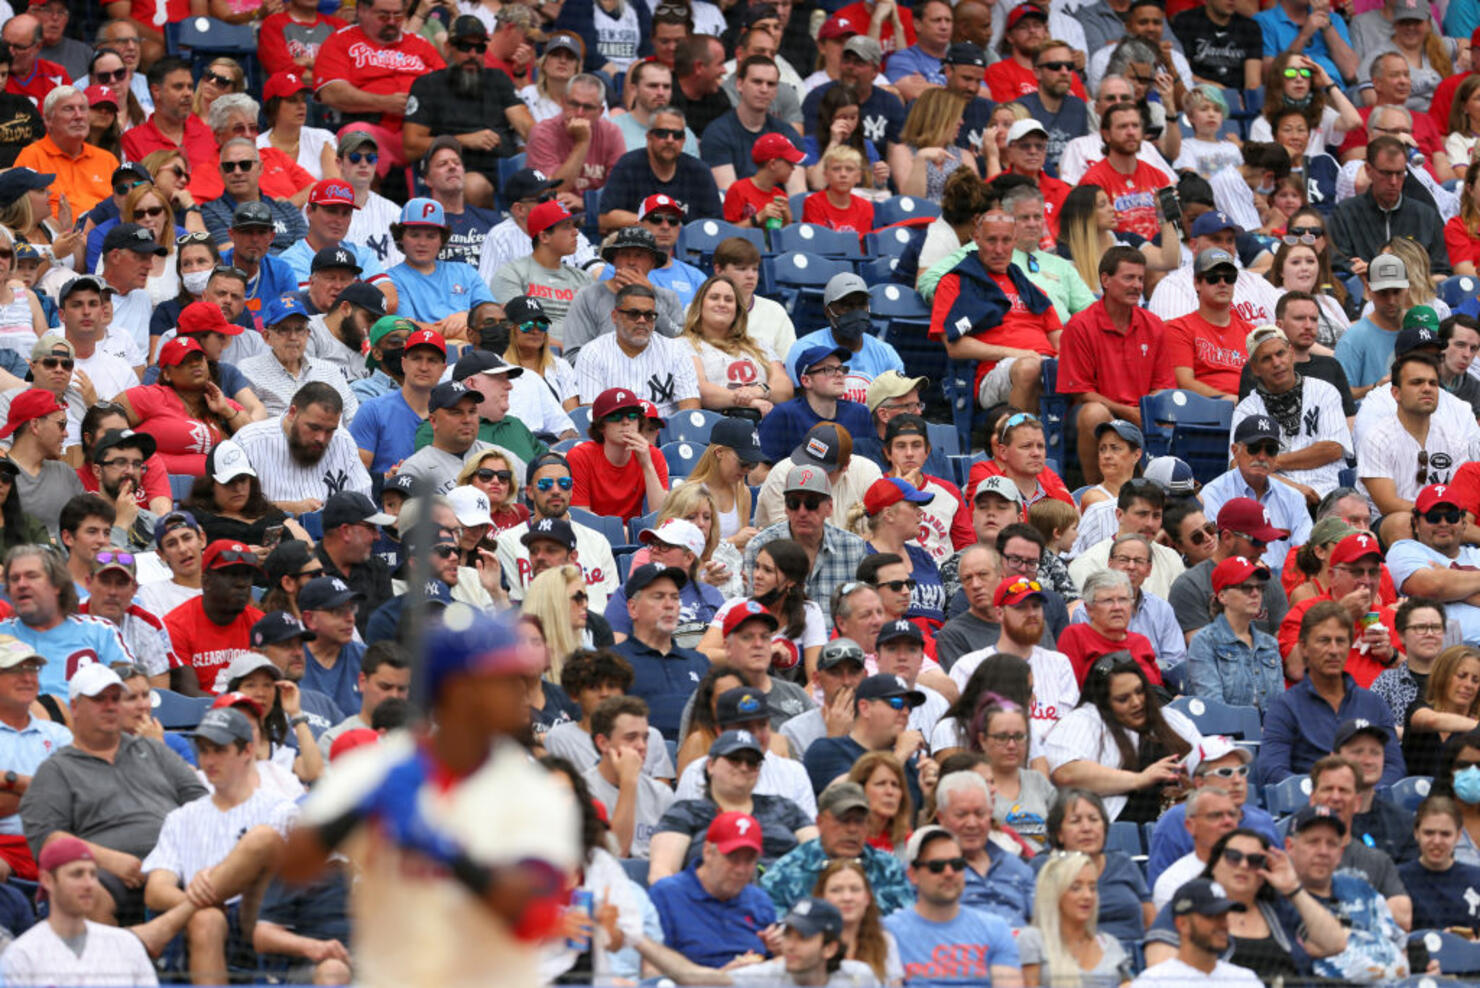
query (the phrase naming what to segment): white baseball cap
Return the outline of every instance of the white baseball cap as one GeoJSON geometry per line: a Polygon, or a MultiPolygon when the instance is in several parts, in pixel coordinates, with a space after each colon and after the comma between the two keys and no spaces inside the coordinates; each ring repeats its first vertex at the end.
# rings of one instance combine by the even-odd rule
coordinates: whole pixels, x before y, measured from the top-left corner
{"type": "Polygon", "coordinates": [[[639,536],[639,541],[645,544],[658,542],[687,549],[697,557],[702,557],[706,547],[706,538],[693,522],[677,518],[670,518],[657,527],[644,529],[639,536]]]}
{"type": "Polygon", "coordinates": [[[257,476],[243,448],[232,440],[226,439],[218,443],[210,452],[207,463],[207,471],[216,483],[226,484],[238,476],[257,476]]]}
{"type": "Polygon", "coordinates": [[[96,697],[111,686],[123,687],[123,681],[109,666],[94,662],[85,665],[78,669],[69,682],[69,700],[75,702],[80,696],[96,697]]]}
{"type": "Polygon", "coordinates": [[[450,491],[446,496],[453,509],[459,523],[464,526],[483,525],[493,525],[490,502],[486,493],[471,486],[459,486],[450,491]]]}

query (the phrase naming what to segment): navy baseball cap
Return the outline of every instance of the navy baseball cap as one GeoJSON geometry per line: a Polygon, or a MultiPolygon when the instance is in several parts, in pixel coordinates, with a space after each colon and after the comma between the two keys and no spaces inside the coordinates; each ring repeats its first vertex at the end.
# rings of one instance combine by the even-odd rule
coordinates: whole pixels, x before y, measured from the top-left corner
{"type": "Polygon", "coordinates": [[[310,267],[310,273],[328,269],[346,269],[351,270],[357,275],[363,271],[354,254],[342,246],[330,246],[319,250],[313,257],[310,267]]]}
{"type": "Polygon", "coordinates": [[[844,927],[844,920],[838,908],[827,900],[814,897],[808,897],[797,901],[782,921],[782,925],[795,931],[806,939],[821,933],[826,941],[841,939],[844,927]]]}
{"type": "Polygon", "coordinates": [[[154,527],[154,538],[157,547],[161,545],[163,538],[170,532],[178,528],[185,527],[200,531],[200,525],[191,513],[185,510],[176,510],[168,513],[157,520],[154,527]]]}
{"type": "Polygon", "coordinates": [[[843,347],[830,347],[818,345],[807,348],[800,354],[794,364],[794,376],[799,380],[802,375],[828,357],[836,356],[846,364],[852,355],[851,351],[843,347]]]}
{"type": "Polygon", "coordinates": [[[298,592],[298,603],[300,611],[325,610],[337,608],[345,604],[365,599],[363,595],[350,587],[338,576],[321,576],[311,580],[298,592]]]}
{"type": "Polygon", "coordinates": [[[1344,836],[1347,831],[1346,825],[1339,815],[1329,807],[1324,805],[1307,804],[1293,814],[1291,819],[1290,832],[1300,833],[1309,827],[1321,823],[1327,824],[1336,828],[1338,835],[1344,836]]]}
{"type": "Polygon", "coordinates": [[[904,619],[899,619],[885,623],[876,636],[876,647],[891,641],[908,640],[923,647],[924,643],[924,636],[920,629],[914,622],[904,619]]]}
{"type": "Polygon", "coordinates": [[[1231,911],[1243,912],[1247,908],[1242,904],[1227,898],[1222,887],[1211,879],[1205,878],[1196,878],[1185,883],[1178,888],[1172,899],[1172,916],[1195,914],[1209,917],[1223,915],[1231,911]]]}
{"type": "Polygon", "coordinates": [[[858,700],[885,700],[897,697],[903,697],[909,707],[918,707],[926,702],[926,695],[920,690],[911,688],[901,677],[890,674],[875,674],[864,679],[857,689],[854,697],[858,700]]]}
{"type": "Polygon", "coordinates": [[[739,751],[753,751],[763,758],[765,754],[764,750],[751,732],[743,730],[728,730],[721,733],[711,745],[708,754],[710,758],[724,757],[739,751]]]}
{"type": "Polygon", "coordinates": [[[766,693],[750,687],[738,687],[726,691],[718,696],[715,701],[716,713],[716,724],[722,728],[733,724],[750,722],[770,717],[770,710],[766,693]]]}
{"type": "Polygon", "coordinates": [[[532,542],[539,540],[550,540],[569,549],[576,549],[576,538],[573,527],[569,521],[563,518],[553,518],[545,517],[532,524],[526,532],[520,536],[520,543],[529,548],[532,542]]]}
{"type": "Polygon", "coordinates": [[[1230,228],[1237,233],[1243,232],[1242,228],[1227,214],[1220,210],[1213,210],[1204,213],[1197,218],[1192,225],[1190,236],[1199,237],[1211,235],[1230,228]]]}
{"type": "Polygon", "coordinates": [[[465,398],[470,397],[476,401],[482,401],[484,396],[481,392],[469,387],[461,381],[449,381],[436,385],[432,390],[428,405],[430,413],[452,407],[465,398]]]}
{"type": "Polygon", "coordinates": [[[687,584],[688,578],[682,569],[675,567],[666,567],[658,563],[651,562],[635,568],[631,571],[624,586],[624,592],[629,600],[636,594],[656,580],[665,577],[672,579],[680,590],[687,584]]]}
{"type": "Polygon", "coordinates": [[[1386,727],[1363,718],[1352,718],[1344,721],[1339,725],[1335,733],[1331,748],[1333,752],[1338,750],[1357,736],[1361,734],[1369,734],[1375,738],[1381,743],[1386,744],[1392,735],[1386,727]]]}
{"type": "Polygon", "coordinates": [[[299,619],[287,610],[276,610],[265,615],[252,626],[250,633],[250,643],[253,648],[299,639],[305,641],[310,641],[316,639],[316,633],[305,628],[299,619]]]}

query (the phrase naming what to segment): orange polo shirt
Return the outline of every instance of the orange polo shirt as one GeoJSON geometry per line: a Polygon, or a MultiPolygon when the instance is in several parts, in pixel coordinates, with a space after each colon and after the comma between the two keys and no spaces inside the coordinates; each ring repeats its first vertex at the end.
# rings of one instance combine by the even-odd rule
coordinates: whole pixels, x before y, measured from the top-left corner
{"type": "Polygon", "coordinates": [[[65,192],[75,216],[79,217],[112,194],[111,179],[113,173],[119,166],[119,160],[111,153],[99,147],[85,143],[77,157],[69,156],[47,135],[21,149],[14,163],[14,167],[28,167],[40,173],[52,173],[57,175],[50,188],[50,200],[53,216],[59,215],[59,195],[65,192]]]}

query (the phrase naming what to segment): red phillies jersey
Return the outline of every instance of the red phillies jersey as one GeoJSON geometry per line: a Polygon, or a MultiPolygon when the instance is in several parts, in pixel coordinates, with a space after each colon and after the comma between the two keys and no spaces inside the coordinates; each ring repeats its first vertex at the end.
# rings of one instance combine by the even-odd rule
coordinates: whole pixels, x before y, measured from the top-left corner
{"type": "MultiPolygon", "coordinates": [[[[445,62],[430,43],[418,36],[406,34],[394,44],[384,45],[370,38],[357,25],[342,29],[329,37],[322,45],[314,67],[316,91],[329,82],[344,81],[363,91],[378,95],[408,92],[416,78],[445,67],[445,62]]],[[[400,132],[403,117],[399,115],[381,114],[379,124],[395,132],[400,132]]]]}

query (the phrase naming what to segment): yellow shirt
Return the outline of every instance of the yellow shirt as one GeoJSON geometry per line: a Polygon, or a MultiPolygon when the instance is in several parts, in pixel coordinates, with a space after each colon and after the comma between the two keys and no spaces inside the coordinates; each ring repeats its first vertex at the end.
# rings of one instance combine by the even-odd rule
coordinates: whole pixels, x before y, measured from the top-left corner
{"type": "Polygon", "coordinates": [[[59,195],[66,194],[75,216],[79,218],[112,193],[111,179],[120,162],[114,155],[99,147],[85,143],[76,158],[67,154],[48,135],[21,149],[14,163],[15,167],[28,167],[40,173],[55,174],[49,197],[53,216],[59,216],[59,195]]]}

